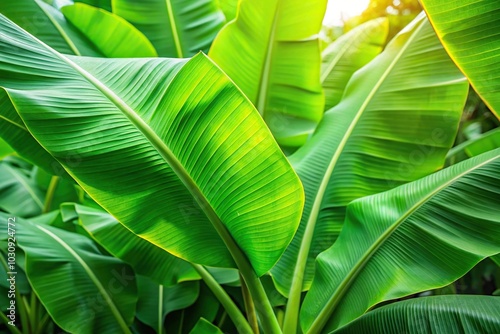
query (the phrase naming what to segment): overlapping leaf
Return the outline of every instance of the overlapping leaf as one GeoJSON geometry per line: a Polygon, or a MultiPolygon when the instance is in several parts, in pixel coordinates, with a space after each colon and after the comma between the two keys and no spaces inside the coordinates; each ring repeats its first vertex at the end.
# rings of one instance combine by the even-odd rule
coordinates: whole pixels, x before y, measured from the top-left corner
{"type": "Polygon", "coordinates": [[[381,52],[386,42],[389,28],[389,23],[387,18],[379,18],[360,25],[340,37],[327,47],[322,54],[321,80],[325,95],[325,111],[339,103],[343,95],[349,80],[356,71],[368,63],[381,52]]]}
{"type": "Polygon", "coordinates": [[[208,52],[213,40],[225,22],[224,15],[214,0],[144,0],[140,1],[132,0],[112,0],[113,12],[130,22],[146,35],[153,44],[160,56],[183,58],[191,57],[200,51],[208,52]]]}
{"type": "MultiPolygon", "coordinates": [[[[384,52],[354,75],[348,85],[343,99],[338,105],[326,113],[322,122],[311,139],[289,159],[303,182],[306,194],[306,202],[300,227],[292,243],[272,272],[281,293],[288,294],[292,279],[301,279],[302,275],[292,274],[300,249],[303,249],[301,256],[307,256],[303,289],[308,289],[314,273],[314,260],[319,253],[332,245],[342,228],[346,206],[355,199],[387,190],[399,185],[427,175],[442,167],[445,157],[455,138],[468,87],[466,80],[447,55],[426,19],[421,15],[388,45],[384,52]]],[[[299,262],[304,265],[304,257],[299,262]]]]}
{"type": "Polygon", "coordinates": [[[156,57],[157,53],[150,41],[138,30],[131,24],[117,15],[101,9],[80,3],[77,3],[72,5],[63,7],[62,12],[66,18],[93,42],[106,57],[115,58],[150,57],[156,57]]]}
{"type": "Polygon", "coordinates": [[[6,16],[21,27],[58,51],[62,53],[68,54],[90,56],[99,56],[101,54],[90,41],[66,21],[63,15],[55,8],[40,0],[20,0],[16,1],[0,1],[0,13],[6,16]]]}
{"type": "Polygon", "coordinates": [[[297,146],[302,145],[323,116],[324,98],[320,82],[320,44],[317,36],[326,7],[326,0],[301,1],[295,0],[240,0],[237,18],[223,28],[215,40],[209,55],[230,77],[251,100],[263,116],[279,143],[286,146],[297,146]]]}
{"type": "Polygon", "coordinates": [[[500,26],[500,5],[499,1],[483,0],[454,0],[450,1],[428,0],[421,0],[422,4],[443,44],[450,55],[468,78],[475,90],[482,98],[496,116],[500,119],[500,78],[497,74],[500,70],[500,40],[499,36],[500,26]]]}
{"type": "Polygon", "coordinates": [[[78,217],[79,222],[92,237],[109,252],[114,256],[123,260],[131,265],[136,273],[147,277],[153,280],[158,284],[165,286],[171,286],[183,281],[199,279],[199,275],[195,271],[192,265],[172,255],[155,245],[137,236],[120,223],[112,216],[105,212],[80,205],[69,204],[62,207],[61,211],[66,215],[72,215],[67,211],[70,210],[78,217]]]}
{"type": "Polygon", "coordinates": [[[352,202],[348,207],[345,225],[339,238],[333,246],[318,256],[316,273],[313,284],[304,301],[301,313],[301,321],[304,332],[317,333],[326,325],[325,330],[332,330],[348,323],[361,315],[374,305],[380,302],[447,285],[462,276],[484,258],[497,254],[500,250],[500,177],[500,148],[457,164],[419,180],[380,194],[367,197],[352,202]]]}
{"type": "Polygon", "coordinates": [[[44,193],[37,185],[35,180],[20,169],[1,160],[0,165],[0,210],[21,217],[31,217],[41,214],[44,207],[44,193]]]}
{"type": "Polygon", "coordinates": [[[59,54],[19,29],[4,17],[0,17],[2,61],[0,65],[0,85],[33,135],[98,203],[136,234],[177,256],[192,262],[215,266],[234,266],[233,258],[248,258],[257,273],[262,275],[277,261],[295,232],[301,212],[303,193],[298,179],[253,106],[220,70],[206,56],[200,55],[189,61],[162,59],[119,59],[73,58],[59,54]],[[11,50],[10,45],[19,45],[14,54],[11,50]],[[78,156],[76,162],[67,157],[78,156]]]}
{"type": "MultiPolygon", "coordinates": [[[[102,255],[89,238],[45,225],[38,225],[16,218],[16,236],[18,244],[26,254],[26,273],[34,290],[52,318],[60,327],[69,332],[90,333],[115,333],[120,332],[129,333],[128,327],[132,323],[137,297],[135,278],[131,268],[116,258],[102,255]]],[[[0,212],[0,224],[4,231],[7,227],[7,216],[0,212]]]]}
{"type": "Polygon", "coordinates": [[[435,333],[495,333],[500,331],[500,298],[488,296],[439,296],[413,299],[392,304],[372,311],[334,332],[336,334],[350,333],[365,334],[389,334],[412,333],[428,334],[435,333]]]}
{"type": "Polygon", "coordinates": [[[184,309],[192,305],[197,299],[200,291],[199,282],[185,282],[168,287],[159,285],[147,277],[142,276],[138,276],[138,284],[139,300],[137,306],[137,318],[144,323],[156,330],[156,333],[163,333],[164,323],[165,317],[171,312],[184,309]]]}

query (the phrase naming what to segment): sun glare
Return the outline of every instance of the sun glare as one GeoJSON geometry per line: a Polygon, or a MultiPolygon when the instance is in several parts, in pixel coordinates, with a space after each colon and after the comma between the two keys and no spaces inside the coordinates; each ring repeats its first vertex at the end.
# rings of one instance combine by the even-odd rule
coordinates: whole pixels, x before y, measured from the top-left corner
{"type": "Polygon", "coordinates": [[[366,9],[369,3],[369,0],[329,0],[326,13],[324,20],[324,25],[343,25],[343,21],[349,18],[351,18],[360,14],[366,9]]]}

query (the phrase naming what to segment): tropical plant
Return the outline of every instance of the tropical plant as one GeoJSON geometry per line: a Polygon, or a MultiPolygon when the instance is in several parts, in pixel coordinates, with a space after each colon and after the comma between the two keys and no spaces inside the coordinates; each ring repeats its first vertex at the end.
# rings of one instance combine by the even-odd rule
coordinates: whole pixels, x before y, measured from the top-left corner
{"type": "MultiPolygon", "coordinates": [[[[465,275],[474,277],[486,260],[490,275],[498,275],[500,242],[500,152],[497,128],[481,131],[463,143],[456,141],[471,81],[487,105],[495,110],[494,77],[483,78],[477,68],[488,63],[488,56],[471,68],[459,50],[473,47],[495,54],[496,44],[467,35],[472,40],[446,39],[451,6],[424,0],[431,22],[422,13],[384,47],[388,31],[387,19],[373,20],[349,32],[321,51],[317,35],[327,1],[129,1],[25,1],[0,2],[0,74],[0,208],[2,276],[15,276],[16,290],[12,297],[7,279],[0,284],[3,329],[15,333],[259,333],[305,333],[500,332],[499,298],[490,296],[441,295],[461,291],[452,284],[465,275]],[[43,17],[43,25],[28,18],[43,17]],[[14,320],[9,306],[16,305],[14,320]]],[[[492,5],[484,6],[467,25],[467,32],[481,31],[475,22],[491,22],[492,5]]]]}

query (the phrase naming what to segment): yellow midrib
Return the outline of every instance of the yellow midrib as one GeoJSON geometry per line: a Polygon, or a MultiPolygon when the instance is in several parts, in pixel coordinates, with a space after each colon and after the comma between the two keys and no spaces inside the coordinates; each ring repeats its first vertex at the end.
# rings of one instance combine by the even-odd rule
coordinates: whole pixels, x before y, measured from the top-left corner
{"type": "Polygon", "coordinates": [[[182,47],[179,34],[177,29],[177,25],[175,19],[175,14],[174,16],[171,0],[166,0],[166,4],[168,16],[169,21],[172,32],[172,35],[174,42],[177,55],[178,58],[184,58],[182,47]]]}

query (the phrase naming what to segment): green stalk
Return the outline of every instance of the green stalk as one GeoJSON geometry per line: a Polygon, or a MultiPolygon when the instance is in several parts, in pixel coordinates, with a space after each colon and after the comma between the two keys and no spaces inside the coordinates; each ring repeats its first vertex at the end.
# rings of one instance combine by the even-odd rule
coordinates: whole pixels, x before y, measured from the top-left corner
{"type": "Polygon", "coordinates": [[[213,277],[203,266],[196,264],[192,264],[195,269],[200,275],[212,292],[223,306],[225,310],[235,325],[237,326],[239,333],[246,334],[253,334],[252,329],[243,315],[240,310],[226,292],[213,277]]]}
{"type": "MultiPolygon", "coordinates": [[[[31,311],[29,307],[29,304],[26,298],[19,293],[19,295],[16,289],[16,300],[18,296],[21,301],[18,305],[19,309],[24,309],[24,313],[25,315],[21,320],[23,325],[23,332],[28,333],[32,333],[33,329],[31,327],[31,311]],[[25,321],[23,323],[23,318],[24,318],[25,321]]],[[[21,313],[23,312],[22,310],[21,313]]]]}
{"type": "Polygon", "coordinates": [[[277,310],[277,316],[278,322],[281,328],[282,328],[284,319],[284,313],[285,313],[283,309],[279,308],[277,310]]]}
{"type": "Polygon", "coordinates": [[[257,316],[255,312],[255,307],[252,299],[250,295],[249,291],[241,274],[240,275],[240,279],[243,299],[244,301],[248,321],[254,333],[258,334],[259,330],[257,316]]]}
{"type": "MultiPolygon", "coordinates": [[[[24,306],[23,299],[18,290],[19,289],[16,289],[15,296],[16,304],[20,314],[21,325],[23,328],[23,333],[29,333],[28,321],[28,314],[26,309],[24,306]]],[[[4,267],[7,273],[8,271],[9,273],[8,265],[3,255],[2,253],[0,257],[0,261],[4,267]]]]}
{"type": "Polygon", "coordinates": [[[222,328],[222,327],[224,324],[227,317],[227,312],[224,310],[217,324],[217,327],[222,328]]]}
{"type": "Polygon", "coordinates": [[[183,326],[185,314],[185,309],[182,309],[181,313],[179,329],[178,330],[178,334],[182,334],[183,330],[183,326]]]}
{"type": "Polygon", "coordinates": [[[30,308],[31,312],[30,317],[30,326],[32,333],[34,333],[37,327],[38,319],[39,315],[38,314],[38,300],[33,290],[31,293],[30,304],[30,308]]]}
{"type": "Polygon", "coordinates": [[[164,289],[163,285],[159,285],[159,305],[158,316],[158,326],[157,333],[159,334],[163,334],[163,293],[164,289]]]}
{"type": "Polygon", "coordinates": [[[45,313],[42,317],[38,325],[37,329],[36,334],[43,334],[44,332],[45,327],[47,324],[50,318],[48,313],[45,313]]]}
{"type": "Polygon", "coordinates": [[[43,213],[45,213],[49,212],[52,205],[54,195],[59,181],[59,177],[57,176],[52,176],[46,195],[44,204],[43,213]]]}
{"type": "Polygon", "coordinates": [[[4,322],[6,327],[12,332],[10,333],[17,334],[22,334],[22,332],[14,326],[9,325],[9,321],[10,321],[3,312],[0,312],[0,317],[2,321],[3,322],[4,322]]]}

